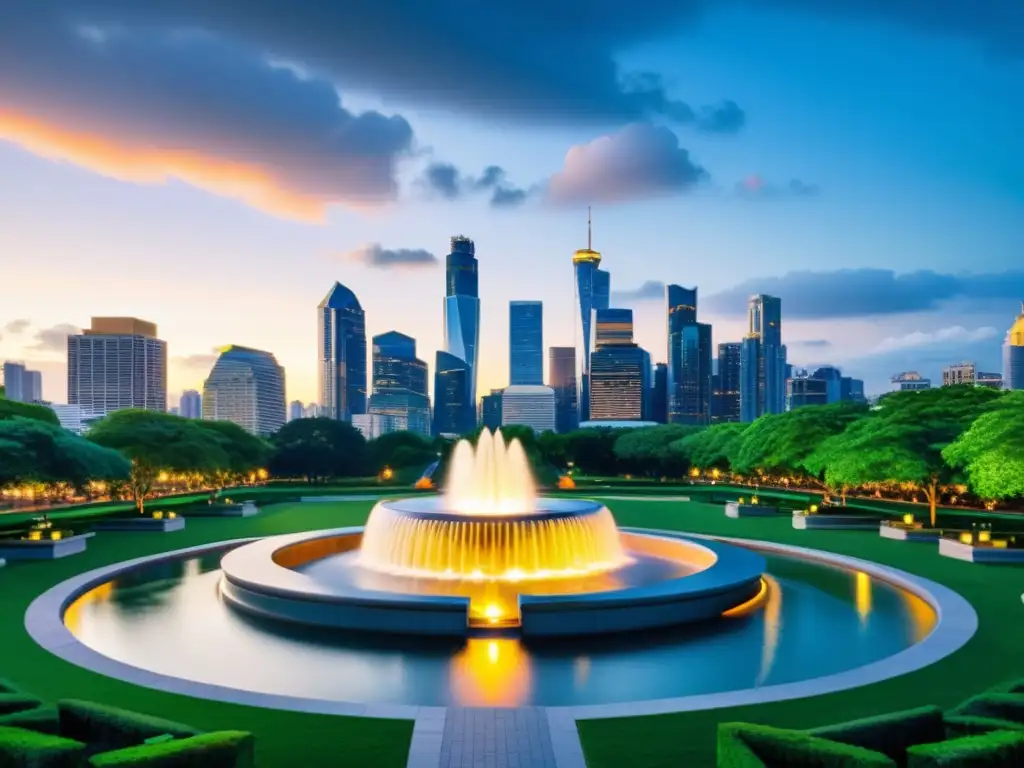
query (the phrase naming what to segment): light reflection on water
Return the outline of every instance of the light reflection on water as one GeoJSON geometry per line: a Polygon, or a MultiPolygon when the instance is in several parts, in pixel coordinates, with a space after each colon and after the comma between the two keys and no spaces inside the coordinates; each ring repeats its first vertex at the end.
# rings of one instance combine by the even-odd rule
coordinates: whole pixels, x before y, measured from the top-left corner
{"type": "Polygon", "coordinates": [[[768,596],[761,611],[668,631],[526,643],[514,637],[476,638],[463,642],[307,630],[254,620],[228,608],[219,598],[219,554],[160,564],[97,587],[67,609],[64,622],[84,644],[123,662],[163,674],[261,692],[343,701],[438,705],[456,704],[485,706],[597,704],[710,693],[791,682],[843,671],[891,655],[926,637],[935,622],[933,610],[918,598],[868,576],[799,560],[769,556],[768,596]]]}

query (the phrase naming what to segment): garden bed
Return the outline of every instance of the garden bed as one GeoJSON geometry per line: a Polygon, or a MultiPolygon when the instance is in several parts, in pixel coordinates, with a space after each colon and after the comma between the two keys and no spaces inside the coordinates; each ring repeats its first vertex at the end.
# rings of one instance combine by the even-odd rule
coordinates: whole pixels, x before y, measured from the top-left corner
{"type": "Polygon", "coordinates": [[[250,500],[243,503],[219,503],[199,505],[184,511],[189,517],[216,517],[221,518],[250,517],[258,514],[259,508],[250,500]]]}
{"type": "Polygon", "coordinates": [[[879,516],[873,516],[857,514],[821,514],[817,513],[807,514],[797,512],[792,515],[792,527],[801,530],[821,529],[834,530],[873,530],[877,528],[881,521],[879,516]]]}
{"type": "Polygon", "coordinates": [[[49,560],[62,558],[85,552],[88,539],[95,535],[91,532],[82,534],[74,535],[62,535],[57,538],[40,538],[36,539],[18,538],[0,539],[0,559],[11,560],[49,560]]]}
{"type": "Polygon", "coordinates": [[[93,531],[116,532],[158,532],[165,533],[183,530],[185,526],[185,518],[178,516],[173,516],[156,513],[160,516],[141,516],[130,518],[118,518],[102,521],[93,526],[93,531]]]}
{"type": "Polygon", "coordinates": [[[895,540],[915,542],[936,542],[940,537],[942,532],[938,529],[926,528],[920,525],[889,521],[882,521],[879,525],[879,534],[884,538],[895,540]]]}
{"type": "Polygon", "coordinates": [[[991,535],[983,540],[978,534],[964,533],[958,538],[943,537],[939,539],[939,555],[977,564],[1015,564],[1024,565],[1024,549],[1013,537],[1003,538],[991,535]]]}
{"type": "Polygon", "coordinates": [[[769,517],[777,515],[780,512],[777,506],[757,504],[748,504],[736,502],[727,502],[725,505],[725,516],[736,519],[744,517],[769,517]]]}

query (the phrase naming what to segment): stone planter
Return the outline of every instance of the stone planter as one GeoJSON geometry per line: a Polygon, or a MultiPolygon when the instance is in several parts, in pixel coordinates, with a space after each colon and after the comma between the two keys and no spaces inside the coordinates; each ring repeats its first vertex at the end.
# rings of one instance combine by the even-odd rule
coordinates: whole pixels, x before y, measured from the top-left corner
{"type": "Polygon", "coordinates": [[[146,516],[140,516],[133,518],[122,518],[109,520],[98,523],[92,529],[96,531],[113,532],[158,532],[163,533],[183,530],[185,526],[185,518],[178,516],[171,518],[165,516],[159,519],[146,516]]]}
{"type": "Polygon", "coordinates": [[[779,510],[776,506],[753,504],[741,504],[737,502],[727,502],[725,505],[725,516],[731,518],[756,517],[768,517],[777,515],[779,510]]]}
{"type": "Polygon", "coordinates": [[[192,517],[250,517],[259,513],[259,509],[253,501],[248,501],[241,504],[216,504],[189,510],[187,514],[192,517]]]}
{"type": "Polygon", "coordinates": [[[937,541],[940,537],[940,532],[936,529],[906,527],[905,525],[893,525],[883,521],[879,526],[879,532],[882,537],[894,540],[917,542],[932,542],[937,541]]]}
{"type": "Polygon", "coordinates": [[[794,529],[808,530],[812,529],[843,530],[876,530],[880,523],[879,517],[852,515],[832,515],[815,513],[810,515],[794,514],[792,518],[792,525],[794,529]]]}
{"type": "Polygon", "coordinates": [[[0,540],[0,559],[13,560],[48,560],[57,559],[80,553],[85,551],[87,542],[94,534],[90,532],[54,540],[50,539],[30,540],[16,539],[0,540]]]}
{"type": "Polygon", "coordinates": [[[978,545],[966,543],[952,539],[943,538],[939,540],[939,553],[944,556],[978,564],[1019,564],[1024,565],[1024,549],[995,548],[990,545],[978,545]]]}

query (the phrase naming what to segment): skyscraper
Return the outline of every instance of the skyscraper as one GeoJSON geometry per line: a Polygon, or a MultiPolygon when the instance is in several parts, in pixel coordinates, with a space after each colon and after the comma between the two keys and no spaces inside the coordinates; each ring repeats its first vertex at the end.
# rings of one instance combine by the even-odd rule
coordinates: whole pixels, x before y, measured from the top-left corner
{"type": "Polygon", "coordinates": [[[810,378],[821,380],[826,382],[827,403],[831,404],[839,402],[843,399],[843,377],[840,369],[833,366],[828,365],[819,367],[810,374],[810,378]]]}
{"type": "Polygon", "coordinates": [[[555,432],[562,433],[573,431],[578,425],[577,383],[576,370],[576,350],[571,347],[549,347],[549,385],[555,392],[556,421],[555,432]]]}
{"type": "Polygon", "coordinates": [[[509,365],[511,385],[543,385],[543,306],[541,301],[511,301],[509,305],[509,365]]]}
{"type": "Polygon", "coordinates": [[[655,364],[652,392],[652,400],[650,420],[662,424],[667,423],[668,413],[668,395],[667,391],[668,371],[667,363],[659,363],[655,364]]]}
{"type": "Polygon", "coordinates": [[[306,418],[305,407],[301,400],[295,400],[290,403],[288,409],[288,422],[304,418],[306,418]]]}
{"type": "Polygon", "coordinates": [[[479,421],[481,426],[493,431],[502,426],[502,389],[492,389],[489,395],[485,395],[481,398],[480,417],[479,421]]]}
{"type": "Polygon", "coordinates": [[[285,373],[272,353],[232,344],[222,351],[203,387],[202,402],[202,419],[232,421],[255,435],[270,436],[284,425],[286,413],[285,398],[285,373]]]}
{"type": "Polygon", "coordinates": [[[132,318],[93,317],[90,328],[67,338],[68,373],[67,397],[70,405],[79,405],[90,414],[104,414],[127,408],[167,411],[167,344],[158,338],[156,324],[132,318]]]}
{"type": "Polygon", "coordinates": [[[450,252],[446,259],[446,294],[444,308],[444,328],[445,350],[448,355],[458,358],[464,362],[467,393],[463,401],[468,412],[460,418],[460,423],[475,422],[476,406],[476,387],[480,317],[480,302],[478,290],[478,262],[475,256],[475,243],[469,238],[461,235],[450,238],[450,252]]]}
{"type": "Polygon", "coordinates": [[[786,349],[781,340],[781,302],[779,298],[761,294],[750,297],[748,308],[749,330],[741,349],[741,421],[749,422],[766,413],[780,413],[785,410],[786,392],[786,349]]]}
{"type": "Polygon", "coordinates": [[[406,429],[428,437],[431,432],[427,364],[416,357],[416,340],[395,330],[373,337],[372,392],[369,401],[369,414],[393,417],[379,422],[387,428],[406,429]]]}
{"type": "Polygon", "coordinates": [[[180,397],[179,406],[179,410],[180,414],[183,418],[198,419],[202,417],[202,398],[199,392],[195,390],[185,390],[180,397]]]}
{"type": "Polygon", "coordinates": [[[457,356],[438,350],[436,356],[434,382],[433,432],[434,436],[456,436],[464,434],[475,428],[475,407],[468,400],[470,371],[466,362],[457,356]]]}
{"type": "Polygon", "coordinates": [[[798,374],[787,380],[787,411],[810,405],[824,405],[834,401],[830,400],[829,380],[824,378],[816,378],[812,376],[808,376],[806,371],[802,371],[798,374]]]}
{"type": "Polygon", "coordinates": [[[741,343],[728,342],[717,345],[717,374],[715,374],[712,401],[712,422],[735,422],[740,420],[741,356],[741,343]]]}
{"type": "Polygon", "coordinates": [[[350,420],[352,415],[365,413],[367,405],[367,360],[365,314],[357,298],[350,289],[337,282],[318,306],[318,347],[320,356],[319,377],[321,415],[340,420],[350,420]]]}
{"type": "Polygon", "coordinates": [[[551,387],[540,385],[514,385],[506,388],[502,393],[502,424],[506,426],[515,425],[528,426],[538,433],[555,430],[555,393],[551,387]]]}
{"type": "Polygon", "coordinates": [[[710,325],[697,322],[697,289],[687,289],[677,285],[667,285],[666,290],[668,334],[668,366],[667,373],[668,423],[699,425],[709,424],[711,419],[712,365],[712,329],[710,325]]]}
{"type": "Polygon", "coordinates": [[[577,402],[580,422],[585,421],[590,417],[590,359],[594,349],[594,311],[600,309],[608,309],[610,293],[610,274],[599,269],[602,254],[592,249],[591,219],[588,210],[588,239],[587,248],[576,251],[573,257],[574,271],[574,303],[575,317],[574,330],[576,354],[577,402]]]}
{"type": "Polygon", "coordinates": [[[629,344],[633,342],[633,310],[626,308],[608,308],[594,310],[594,331],[595,349],[610,344],[629,344]]]}
{"type": "Polygon", "coordinates": [[[1007,334],[1003,349],[1003,387],[1008,390],[1024,390],[1024,303],[1019,314],[1007,334]]]}
{"type": "Polygon", "coordinates": [[[25,401],[25,389],[26,369],[23,364],[7,361],[3,365],[5,396],[8,400],[21,402],[25,401]]]}
{"type": "Polygon", "coordinates": [[[591,355],[590,396],[590,420],[615,420],[638,421],[644,419],[647,400],[647,390],[650,386],[650,355],[633,342],[632,311],[627,309],[604,309],[595,312],[595,326],[601,329],[601,342],[591,355]]]}

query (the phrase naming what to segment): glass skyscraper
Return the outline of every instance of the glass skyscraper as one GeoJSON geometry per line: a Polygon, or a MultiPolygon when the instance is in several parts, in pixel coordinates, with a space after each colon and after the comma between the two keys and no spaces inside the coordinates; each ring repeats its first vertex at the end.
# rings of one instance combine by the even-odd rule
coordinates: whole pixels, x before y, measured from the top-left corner
{"type": "Polygon", "coordinates": [[[372,392],[369,401],[369,414],[390,417],[382,422],[400,429],[406,429],[427,436],[431,433],[427,364],[416,357],[416,340],[395,330],[373,337],[372,392]]]}
{"type": "Polygon", "coordinates": [[[285,394],[285,374],[272,353],[234,345],[224,349],[203,385],[202,402],[202,418],[206,420],[222,420],[234,422],[254,435],[270,436],[284,425],[286,413],[285,394]]]}
{"type": "Polygon", "coordinates": [[[1024,390],[1024,305],[1022,305],[1021,313],[1008,331],[1003,348],[1003,387],[1008,390],[1024,390]]]}
{"type": "Polygon", "coordinates": [[[749,330],[741,351],[741,421],[749,422],[766,413],[783,413],[786,405],[786,349],[781,340],[781,302],[779,298],[766,295],[755,295],[750,298],[748,305],[749,330]]]}
{"type": "Polygon", "coordinates": [[[543,385],[543,304],[538,301],[511,301],[509,307],[509,364],[511,385],[543,385]]]}
{"type": "Polygon", "coordinates": [[[367,413],[367,350],[364,312],[354,292],[337,282],[318,307],[318,345],[320,356],[319,376],[320,404],[323,416],[349,421],[353,415],[367,413]]]}
{"type": "Polygon", "coordinates": [[[595,335],[600,341],[591,356],[590,397],[590,420],[640,421],[644,419],[649,409],[650,369],[650,355],[633,342],[632,309],[602,309],[594,312],[595,335]]]}
{"type": "Polygon", "coordinates": [[[735,422],[740,420],[741,358],[741,343],[727,342],[717,345],[717,373],[714,378],[715,383],[712,398],[712,422],[735,422]]]}
{"type": "Polygon", "coordinates": [[[492,431],[492,432],[502,426],[502,401],[503,389],[492,389],[489,395],[485,395],[481,398],[480,417],[480,425],[492,431]]]}
{"type": "Polygon", "coordinates": [[[575,277],[574,284],[574,298],[575,320],[574,327],[576,359],[578,419],[581,423],[589,418],[590,402],[590,359],[595,347],[594,328],[594,314],[597,309],[609,309],[610,293],[610,273],[599,269],[602,254],[592,249],[590,221],[588,214],[588,244],[586,249],[576,250],[573,259],[575,277]]]}
{"type": "Polygon", "coordinates": [[[463,361],[467,391],[462,401],[469,412],[460,419],[460,423],[476,420],[476,387],[480,316],[480,304],[478,286],[478,262],[475,256],[475,244],[469,237],[455,236],[450,239],[450,252],[446,259],[446,292],[444,308],[444,339],[446,353],[463,361]]]}
{"type": "Polygon", "coordinates": [[[653,373],[652,400],[650,420],[662,424],[667,423],[667,406],[668,402],[667,395],[668,367],[666,363],[657,363],[653,373]]]}
{"type": "Polygon", "coordinates": [[[433,431],[434,435],[454,436],[462,435],[475,429],[476,410],[472,403],[467,401],[470,371],[465,361],[457,356],[439,350],[436,355],[434,382],[434,402],[433,431]]]}
{"type": "Polygon", "coordinates": [[[711,422],[712,371],[712,329],[710,325],[697,322],[697,290],[684,288],[677,285],[668,285],[666,289],[668,336],[668,368],[667,373],[668,423],[706,425],[711,422]]]}
{"type": "Polygon", "coordinates": [[[556,432],[563,433],[575,430],[578,426],[577,382],[576,369],[576,350],[571,347],[550,347],[549,352],[549,386],[555,391],[556,413],[556,432]]]}

